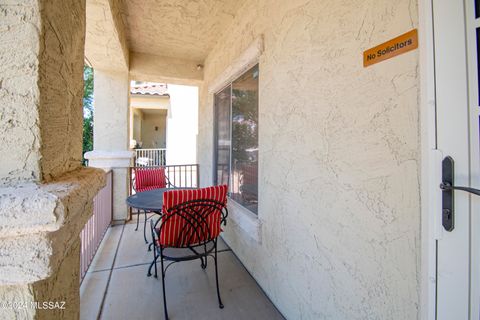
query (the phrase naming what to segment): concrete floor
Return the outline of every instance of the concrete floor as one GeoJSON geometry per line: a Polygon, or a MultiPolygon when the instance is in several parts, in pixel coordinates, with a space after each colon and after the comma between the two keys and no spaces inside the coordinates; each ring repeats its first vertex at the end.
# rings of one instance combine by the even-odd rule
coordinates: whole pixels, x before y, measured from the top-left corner
{"type": "MultiPolygon", "coordinates": [[[[89,320],[96,319],[140,319],[144,320],[163,319],[163,302],[160,278],[146,277],[147,270],[153,256],[152,252],[148,252],[144,242],[141,227],[136,233],[134,223],[110,227],[81,286],[81,319],[89,320]]],[[[200,268],[200,260],[176,263],[169,268],[166,275],[166,285],[169,319],[284,319],[225,243],[220,240],[218,250],[220,291],[225,308],[219,309],[216,295],[215,278],[213,259],[209,259],[207,271],[200,268]]]]}

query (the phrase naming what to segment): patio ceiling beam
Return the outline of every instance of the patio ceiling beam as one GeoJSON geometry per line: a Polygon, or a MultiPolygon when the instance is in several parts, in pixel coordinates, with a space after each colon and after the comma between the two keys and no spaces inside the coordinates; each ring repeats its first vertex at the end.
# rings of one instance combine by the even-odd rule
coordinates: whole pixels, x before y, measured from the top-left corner
{"type": "Polygon", "coordinates": [[[123,22],[120,14],[121,10],[119,1],[105,0],[86,0],[86,7],[87,19],[86,30],[85,55],[89,63],[96,69],[115,71],[128,71],[129,52],[123,22]]]}
{"type": "Polygon", "coordinates": [[[162,82],[174,84],[189,85],[199,85],[203,80],[203,63],[198,61],[174,58],[142,53],[130,52],[130,78],[134,80],[156,82],[162,82]]]}

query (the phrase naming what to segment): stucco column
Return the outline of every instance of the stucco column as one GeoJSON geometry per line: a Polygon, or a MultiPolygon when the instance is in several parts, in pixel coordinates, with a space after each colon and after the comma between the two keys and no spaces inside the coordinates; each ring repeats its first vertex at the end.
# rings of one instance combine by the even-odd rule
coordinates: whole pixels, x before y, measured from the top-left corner
{"type": "Polygon", "coordinates": [[[89,165],[104,168],[109,168],[113,169],[113,187],[114,191],[113,212],[114,220],[126,220],[128,216],[128,209],[124,200],[128,195],[128,173],[131,160],[131,153],[125,154],[128,149],[129,138],[128,134],[129,128],[129,85],[128,72],[124,71],[120,72],[115,72],[95,69],[94,74],[94,154],[89,154],[90,160],[89,165]],[[101,158],[97,160],[97,155],[101,158]]]}
{"type": "Polygon", "coordinates": [[[1,21],[0,36],[0,150],[1,158],[0,183],[0,319],[77,319],[79,315],[79,233],[92,213],[93,198],[104,183],[104,174],[101,170],[81,167],[82,147],[82,111],[85,22],[85,1],[79,0],[50,1],[46,0],[12,0],[0,2],[1,21]]]}

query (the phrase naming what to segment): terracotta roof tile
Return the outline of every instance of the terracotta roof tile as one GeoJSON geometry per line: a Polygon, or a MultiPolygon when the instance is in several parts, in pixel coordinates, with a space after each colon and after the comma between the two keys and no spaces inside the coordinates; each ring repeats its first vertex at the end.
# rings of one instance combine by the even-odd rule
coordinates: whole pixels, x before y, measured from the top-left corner
{"type": "Polygon", "coordinates": [[[161,83],[153,83],[143,82],[145,83],[136,84],[132,84],[131,86],[130,93],[132,94],[151,95],[168,96],[168,89],[167,84],[161,83]]]}

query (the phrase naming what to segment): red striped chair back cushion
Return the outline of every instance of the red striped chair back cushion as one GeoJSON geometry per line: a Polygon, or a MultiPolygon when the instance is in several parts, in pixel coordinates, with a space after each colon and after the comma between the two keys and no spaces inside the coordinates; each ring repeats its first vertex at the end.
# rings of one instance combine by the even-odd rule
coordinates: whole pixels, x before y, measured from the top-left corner
{"type": "Polygon", "coordinates": [[[165,168],[161,167],[159,168],[139,168],[135,169],[135,188],[136,192],[141,192],[155,189],[166,188],[166,181],[165,168]]]}
{"type": "Polygon", "coordinates": [[[163,195],[163,208],[162,225],[159,237],[159,245],[166,247],[184,247],[214,239],[222,232],[220,225],[222,217],[221,209],[226,205],[227,199],[227,185],[222,185],[198,189],[178,190],[167,191],[163,195]],[[192,204],[187,206],[185,212],[180,212],[183,210],[175,210],[175,208],[184,207],[180,204],[193,200],[205,200],[205,202],[199,201],[198,205],[192,204]],[[213,209],[209,204],[208,200],[212,200],[221,204],[213,209]],[[193,214],[195,218],[188,216],[193,214]]]}

